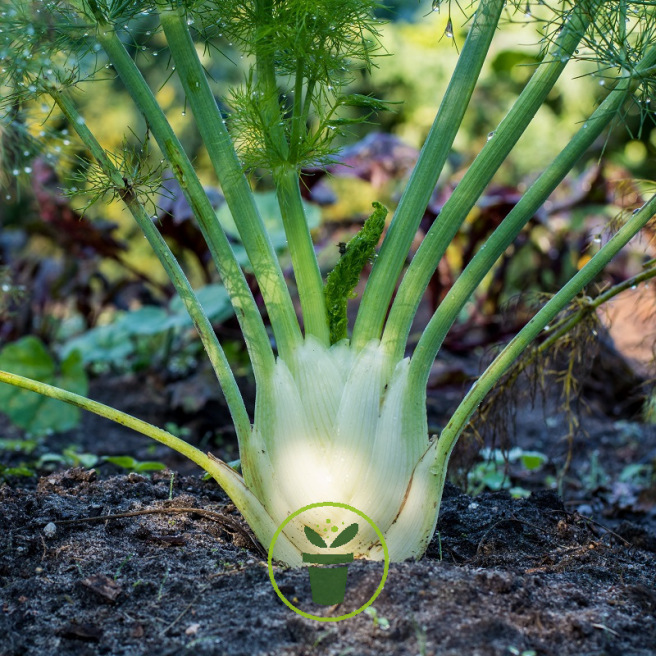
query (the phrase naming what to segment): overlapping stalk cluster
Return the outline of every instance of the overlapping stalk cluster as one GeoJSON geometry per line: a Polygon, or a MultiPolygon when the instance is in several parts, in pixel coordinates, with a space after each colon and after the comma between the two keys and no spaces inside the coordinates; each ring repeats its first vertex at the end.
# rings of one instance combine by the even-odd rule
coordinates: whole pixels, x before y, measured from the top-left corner
{"type": "MultiPolygon", "coordinates": [[[[583,155],[631,100],[644,100],[653,89],[656,54],[651,3],[590,0],[561,4],[544,28],[545,42],[541,64],[444,206],[403,276],[407,254],[464,116],[504,10],[505,0],[481,0],[475,7],[461,54],[417,163],[388,228],[367,283],[350,339],[346,327],[346,305],[365,263],[371,259],[384,227],[386,210],[378,205],[361,233],[349,243],[340,263],[324,284],[301,201],[298,172],[304,164],[330,161],[333,136],[355,119],[339,114],[345,106],[381,110],[382,101],[346,92],[350,69],[370,66],[378,48],[378,28],[372,0],[247,0],[232,2],[157,2],[151,6],[120,0],[79,0],[42,4],[39,21],[20,3],[4,21],[29,20],[37,26],[30,39],[4,31],[0,54],[5,61],[16,52],[30,51],[5,71],[6,109],[42,95],[50,96],[106,177],[108,190],[122,198],[157,255],[194,321],[230,408],[239,441],[242,474],[166,432],[120,412],[71,393],[3,371],[1,381],[69,402],[127,425],[180,451],[211,473],[235,503],[263,545],[268,545],[277,527],[297,508],[320,501],[350,504],[370,517],[385,535],[392,561],[423,555],[436,525],[449,457],[457,439],[484,396],[530,344],[656,212],[656,198],[651,198],[527,324],[475,383],[439,437],[428,437],[425,392],[431,367],[447,332],[472,294],[499,257],[583,155]],[[252,363],[258,393],[252,421],[218,339],[181,268],[146,211],[135,180],[127,180],[118,162],[104,151],[76,109],[74,89],[84,74],[80,48],[103,53],[140,111],[194,213],[234,307],[252,363]],[[604,76],[607,96],[515,206],[462,273],[429,322],[410,358],[405,356],[410,328],[426,287],[448,245],[575,55],[595,60],[604,76]],[[237,227],[262,294],[275,340],[276,353],[247,282],[189,159],[127,47],[123,26],[145,11],[157,14],[188,104],[237,227]],[[247,81],[232,94],[233,115],[223,117],[198,54],[194,33],[211,40],[218,29],[255,60],[247,81]],[[271,174],[279,202],[301,306],[301,325],[276,255],[254,201],[244,167],[265,167],[271,174]],[[288,80],[290,103],[279,88],[288,80]]],[[[298,566],[305,543],[302,528],[320,514],[291,521],[276,544],[276,559],[298,566]]],[[[363,528],[351,548],[359,557],[382,558],[382,550],[373,531],[363,528]]]]}

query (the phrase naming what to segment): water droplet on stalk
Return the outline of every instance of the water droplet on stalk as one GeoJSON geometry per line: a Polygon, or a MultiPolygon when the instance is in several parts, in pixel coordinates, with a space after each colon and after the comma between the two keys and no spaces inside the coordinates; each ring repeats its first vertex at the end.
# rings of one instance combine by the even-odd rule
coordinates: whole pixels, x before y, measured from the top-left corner
{"type": "Polygon", "coordinates": [[[446,26],[445,31],[444,33],[447,38],[453,38],[453,27],[451,19],[449,19],[446,26]]]}
{"type": "Polygon", "coordinates": [[[495,131],[492,131],[488,133],[487,137],[487,141],[490,141],[495,135],[495,131]]]}

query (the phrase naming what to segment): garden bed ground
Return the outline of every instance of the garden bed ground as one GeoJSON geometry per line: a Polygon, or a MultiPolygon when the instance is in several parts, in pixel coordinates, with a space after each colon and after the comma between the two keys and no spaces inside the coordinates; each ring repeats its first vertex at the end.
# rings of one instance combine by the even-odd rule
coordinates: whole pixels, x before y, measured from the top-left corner
{"type": "MultiPolygon", "coordinates": [[[[646,463],[654,458],[654,428],[594,412],[573,444],[573,459],[561,498],[544,489],[546,477],[562,468],[568,452],[563,418],[552,409],[523,409],[518,418],[517,445],[547,453],[550,463],[538,472],[509,471],[514,483],[534,492],[528,499],[513,499],[504,491],[469,497],[452,485],[446,491],[437,532],[423,561],[392,564],[384,589],[369,612],[339,623],[320,623],[296,615],[278,599],[269,581],[266,560],[233,507],[212,481],[202,481],[197,470],[145,439],[89,414],[71,434],[50,436],[43,448],[55,452],[74,442],[82,451],[100,454],[133,454],[137,459],[161,460],[176,472],[119,475],[107,464],[94,471],[72,469],[45,474],[39,479],[14,479],[0,488],[0,656],[184,654],[238,655],[373,654],[461,656],[509,654],[639,656],[656,655],[656,518],[654,489],[618,479],[628,463],[646,463]],[[147,510],[158,512],[111,519],[97,519],[106,515],[147,510]]],[[[97,380],[90,395],[160,424],[168,420],[191,426],[191,440],[197,442],[208,423],[228,425],[218,401],[188,420],[170,411],[168,390],[133,378],[97,380]]],[[[379,583],[383,567],[377,563],[356,562],[349,567],[348,594],[342,607],[324,608],[312,605],[307,571],[275,569],[281,592],[301,608],[324,615],[339,615],[365,603],[379,583]]],[[[443,387],[429,399],[429,424],[438,426],[462,393],[461,389],[443,387]]],[[[207,447],[230,456],[231,435],[226,431],[223,445],[207,447]]]]}

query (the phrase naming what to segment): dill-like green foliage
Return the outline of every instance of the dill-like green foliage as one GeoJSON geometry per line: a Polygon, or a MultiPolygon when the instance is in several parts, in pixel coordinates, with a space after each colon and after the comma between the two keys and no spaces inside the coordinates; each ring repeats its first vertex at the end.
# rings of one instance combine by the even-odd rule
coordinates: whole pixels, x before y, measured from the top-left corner
{"type": "Polygon", "coordinates": [[[328,276],[325,285],[325,296],[330,328],[330,340],[333,344],[347,337],[347,301],[354,296],[354,290],[359,281],[361,273],[365,266],[374,256],[376,247],[384,229],[385,221],[388,211],[381,203],[373,202],[374,211],[357,234],[347,243],[342,256],[333,270],[328,276]]]}
{"type": "Polygon", "coordinates": [[[220,31],[223,37],[238,45],[244,53],[257,56],[260,61],[268,59],[274,62],[277,81],[281,88],[267,87],[253,70],[241,88],[233,90],[231,100],[233,111],[228,122],[243,162],[247,168],[314,165],[326,163],[334,151],[331,144],[347,125],[366,120],[372,111],[385,108],[384,104],[374,99],[362,100],[357,106],[370,109],[361,118],[339,117],[335,114],[341,107],[356,106],[356,102],[345,102],[340,90],[353,80],[354,71],[361,68],[370,69],[380,47],[376,20],[372,13],[377,3],[370,0],[251,0],[243,2],[221,2],[200,13],[199,28],[208,23],[220,31]],[[271,138],[275,134],[284,136],[285,144],[271,138]],[[284,89],[285,80],[289,80],[289,89],[284,89]],[[279,111],[270,111],[271,102],[279,111]]]}
{"type": "Polygon", "coordinates": [[[137,142],[138,148],[125,137],[119,151],[107,153],[107,157],[123,179],[123,186],[117,187],[105,169],[95,160],[78,157],[77,166],[69,177],[74,186],[70,187],[64,191],[65,195],[74,197],[83,196],[86,200],[85,205],[79,210],[82,215],[94,204],[99,201],[110,202],[123,199],[127,191],[142,204],[150,215],[156,213],[158,199],[168,194],[162,184],[165,179],[163,166],[149,157],[149,136],[147,132],[143,141],[135,134],[133,141],[137,142]]]}

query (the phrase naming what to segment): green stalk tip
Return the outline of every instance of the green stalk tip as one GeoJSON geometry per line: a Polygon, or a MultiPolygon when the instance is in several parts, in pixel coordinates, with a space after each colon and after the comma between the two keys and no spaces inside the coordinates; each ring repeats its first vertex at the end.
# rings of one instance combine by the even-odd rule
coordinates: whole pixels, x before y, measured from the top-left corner
{"type": "Polygon", "coordinates": [[[381,203],[373,202],[374,212],[366,221],[362,228],[346,245],[342,256],[333,270],[328,276],[325,285],[325,296],[330,328],[330,343],[334,344],[347,337],[347,304],[349,299],[353,298],[354,290],[358,283],[363,269],[375,256],[375,250],[385,226],[385,221],[388,211],[381,203]]]}

